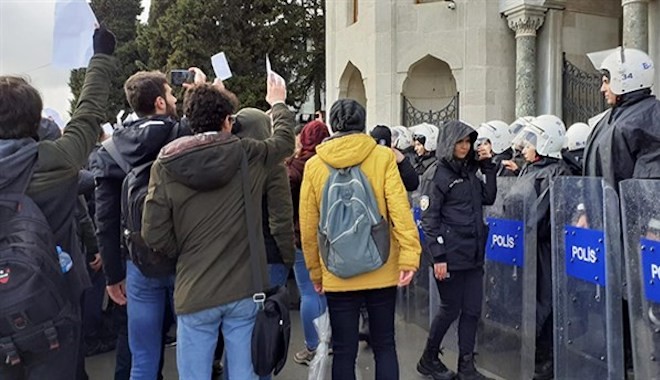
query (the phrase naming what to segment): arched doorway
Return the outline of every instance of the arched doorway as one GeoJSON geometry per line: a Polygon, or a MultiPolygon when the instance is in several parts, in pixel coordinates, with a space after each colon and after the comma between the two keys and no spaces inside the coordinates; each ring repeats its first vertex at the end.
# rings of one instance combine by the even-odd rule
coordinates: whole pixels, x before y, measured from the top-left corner
{"type": "Polygon", "coordinates": [[[367,104],[366,92],[362,75],[360,71],[352,62],[348,62],[340,79],[339,98],[350,98],[355,100],[362,105],[366,110],[367,104]]]}
{"type": "Polygon", "coordinates": [[[432,56],[428,55],[410,66],[407,77],[403,84],[403,125],[410,126],[424,122],[438,125],[447,120],[458,119],[458,93],[455,79],[449,65],[445,62],[432,56]]]}

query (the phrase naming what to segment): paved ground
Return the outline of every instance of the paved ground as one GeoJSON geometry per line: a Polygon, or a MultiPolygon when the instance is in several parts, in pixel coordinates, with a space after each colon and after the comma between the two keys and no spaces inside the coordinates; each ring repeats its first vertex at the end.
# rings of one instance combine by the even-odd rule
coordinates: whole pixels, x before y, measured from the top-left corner
{"type": "MultiPolygon", "coordinates": [[[[397,321],[397,347],[400,366],[401,380],[416,379],[423,379],[414,370],[428,333],[416,325],[397,321]]],[[[307,380],[308,367],[296,364],[292,359],[293,353],[300,349],[303,344],[302,329],[297,311],[292,311],[292,329],[291,344],[288,363],[280,374],[273,379],[280,380],[307,380]]],[[[112,380],[114,371],[114,351],[106,354],[93,357],[87,359],[87,368],[91,380],[112,380]]],[[[374,379],[374,372],[372,352],[362,343],[358,358],[359,378],[365,380],[374,379]]],[[[165,380],[178,380],[175,359],[175,348],[168,348],[166,352],[165,367],[165,380]]],[[[447,365],[455,369],[456,363],[456,355],[450,352],[446,352],[445,357],[447,365]]],[[[329,374],[326,379],[330,379],[329,374]]]]}

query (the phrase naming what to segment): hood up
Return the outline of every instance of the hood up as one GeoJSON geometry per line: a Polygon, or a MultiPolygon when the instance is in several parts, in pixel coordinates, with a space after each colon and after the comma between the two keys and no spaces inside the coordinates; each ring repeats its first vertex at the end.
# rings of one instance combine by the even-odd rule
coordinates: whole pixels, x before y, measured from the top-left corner
{"type": "Polygon", "coordinates": [[[239,111],[236,116],[236,119],[232,133],[241,138],[250,138],[262,141],[268,138],[272,135],[271,118],[264,112],[254,108],[244,108],[239,111]]]}
{"type": "Polygon", "coordinates": [[[300,156],[302,157],[311,156],[316,153],[316,147],[331,135],[330,134],[328,128],[325,123],[318,120],[314,120],[306,124],[300,134],[301,151],[300,156]]]}
{"type": "Polygon", "coordinates": [[[454,155],[454,149],[456,142],[457,142],[468,136],[470,137],[470,151],[467,157],[467,161],[474,161],[474,149],[473,147],[478,135],[477,131],[469,125],[460,121],[450,121],[443,124],[440,128],[438,139],[437,148],[435,153],[438,160],[450,163],[455,162],[454,155]]]}
{"type": "Polygon", "coordinates": [[[225,132],[205,133],[180,138],[172,142],[163,148],[159,156],[160,163],[173,178],[182,184],[198,191],[208,191],[220,188],[229,183],[236,175],[240,168],[243,152],[242,145],[237,137],[225,132]]]}
{"type": "Polygon", "coordinates": [[[4,140],[0,139],[0,169],[0,192],[21,192],[26,185],[30,181],[35,163],[37,159],[38,145],[34,139],[28,138],[22,139],[8,139],[4,140]]]}
{"type": "Polygon", "coordinates": [[[316,147],[316,152],[320,159],[332,167],[338,169],[359,165],[370,155],[377,145],[374,139],[370,136],[363,133],[347,133],[337,137],[333,137],[326,141],[316,147]]]}

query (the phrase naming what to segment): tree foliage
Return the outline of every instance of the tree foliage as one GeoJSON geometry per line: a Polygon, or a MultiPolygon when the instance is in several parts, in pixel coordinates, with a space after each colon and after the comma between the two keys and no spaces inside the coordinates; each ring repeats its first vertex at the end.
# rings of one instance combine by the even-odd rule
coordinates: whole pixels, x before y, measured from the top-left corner
{"type": "MultiPolygon", "coordinates": [[[[138,70],[159,70],[166,72],[172,69],[183,69],[193,66],[200,67],[212,78],[213,74],[210,57],[223,50],[228,59],[233,75],[225,85],[239,96],[242,106],[265,108],[265,56],[269,55],[273,69],[283,76],[288,84],[288,102],[294,106],[299,106],[310,94],[314,95],[316,108],[320,108],[325,76],[325,25],[324,14],[325,0],[252,0],[248,1],[228,0],[152,0],[148,24],[142,25],[135,21],[140,12],[140,0],[92,0],[92,6],[101,22],[114,32],[119,40],[116,54],[121,63],[121,73],[113,82],[114,91],[108,108],[109,120],[126,104],[121,86],[128,76],[138,70]]],[[[77,101],[84,74],[84,70],[73,70],[70,83],[77,101]]]]}
{"type": "Polygon", "coordinates": [[[212,75],[210,57],[221,51],[225,52],[234,76],[227,82],[227,86],[238,95],[243,106],[265,107],[265,55],[269,55],[273,68],[289,82],[289,102],[295,106],[300,105],[310,93],[310,89],[318,87],[319,94],[325,77],[324,24],[323,14],[324,0],[258,0],[246,1],[224,0],[208,0],[203,2],[192,0],[177,0],[165,8],[158,2],[152,2],[152,9],[162,13],[157,17],[150,17],[151,22],[139,42],[149,54],[149,68],[167,70],[196,66],[212,75]],[[308,50],[309,46],[319,47],[308,50]]]}

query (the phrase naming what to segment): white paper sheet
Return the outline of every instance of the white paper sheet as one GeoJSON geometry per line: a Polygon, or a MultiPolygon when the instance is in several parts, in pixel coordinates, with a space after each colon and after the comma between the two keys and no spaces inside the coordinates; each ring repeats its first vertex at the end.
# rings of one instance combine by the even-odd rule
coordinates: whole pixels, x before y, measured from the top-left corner
{"type": "Polygon", "coordinates": [[[270,62],[268,54],[266,57],[266,69],[268,77],[271,78],[271,77],[276,81],[282,84],[285,84],[285,80],[278,74],[272,70],[271,64],[270,62]]]}
{"type": "Polygon", "coordinates": [[[93,54],[93,35],[95,30],[98,26],[98,22],[89,4],[84,0],[57,0],[55,6],[55,20],[53,34],[53,46],[52,63],[54,66],[66,69],[75,69],[87,66],[93,54]]]}
{"type": "Polygon", "coordinates": [[[219,53],[214,55],[211,59],[212,64],[216,77],[224,81],[232,77],[233,76],[224,52],[219,53]]]}

